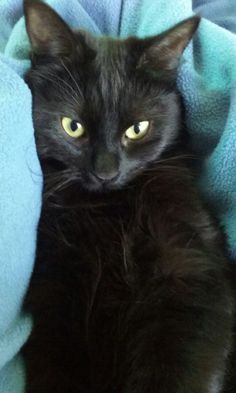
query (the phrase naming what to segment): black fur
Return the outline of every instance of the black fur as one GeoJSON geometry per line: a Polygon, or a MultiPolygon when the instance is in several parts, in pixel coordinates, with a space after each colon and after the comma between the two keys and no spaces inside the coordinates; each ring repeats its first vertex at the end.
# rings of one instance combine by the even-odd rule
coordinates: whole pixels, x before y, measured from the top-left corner
{"type": "Polygon", "coordinates": [[[199,198],[190,164],[184,129],[181,99],[175,85],[176,72],[180,56],[200,22],[197,17],[188,20],[159,36],[145,39],[131,38],[120,40],[109,38],[95,38],[83,32],[73,33],[49,7],[38,1],[25,1],[26,24],[32,47],[32,68],[25,78],[33,94],[33,114],[38,152],[44,175],[43,209],[39,226],[36,264],[25,303],[25,308],[33,313],[34,327],[31,337],[24,350],[27,368],[27,393],[220,393],[225,383],[228,366],[227,359],[232,349],[233,301],[228,274],[229,266],[225,259],[222,236],[199,198]],[[144,120],[150,120],[150,130],[143,139],[134,142],[123,139],[125,130],[131,125],[144,120]],[[64,116],[80,121],[85,127],[85,136],[73,140],[63,130],[60,119],[64,116]],[[111,181],[111,173],[117,174],[111,181]]]}

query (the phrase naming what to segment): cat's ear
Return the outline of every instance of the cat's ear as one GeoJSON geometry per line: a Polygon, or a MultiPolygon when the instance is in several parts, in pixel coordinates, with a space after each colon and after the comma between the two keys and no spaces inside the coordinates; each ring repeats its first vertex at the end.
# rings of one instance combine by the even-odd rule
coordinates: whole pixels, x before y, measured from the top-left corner
{"type": "Polygon", "coordinates": [[[191,39],[196,30],[198,26],[200,21],[200,17],[195,16],[181,22],[172,28],[162,34],[154,37],[148,38],[144,40],[144,51],[142,54],[138,64],[138,68],[148,68],[154,71],[162,71],[174,74],[179,64],[180,59],[183,52],[185,48],[191,39]]]}
{"type": "Polygon", "coordinates": [[[67,25],[55,11],[47,5],[39,0],[24,0],[24,10],[26,22],[26,26],[30,41],[33,53],[37,55],[62,56],[69,56],[73,50],[74,45],[75,45],[73,33],[67,25]]]}

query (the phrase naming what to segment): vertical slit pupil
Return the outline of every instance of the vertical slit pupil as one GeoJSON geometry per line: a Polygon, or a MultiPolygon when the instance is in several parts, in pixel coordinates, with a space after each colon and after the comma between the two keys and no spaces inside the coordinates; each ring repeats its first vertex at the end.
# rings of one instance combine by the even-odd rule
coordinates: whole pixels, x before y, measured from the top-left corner
{"type": "Polygon", "coordinates": [[[72,131],[76,131],[78,128],[77,122],[74,120],[72,120],[70,126],[72,131]]]}
{"type": "Polygon", "coordinates": [[[137,134],[139,134],[140,130],[140,123],[136,123],[134,126],[134,132],[137,134]]]}

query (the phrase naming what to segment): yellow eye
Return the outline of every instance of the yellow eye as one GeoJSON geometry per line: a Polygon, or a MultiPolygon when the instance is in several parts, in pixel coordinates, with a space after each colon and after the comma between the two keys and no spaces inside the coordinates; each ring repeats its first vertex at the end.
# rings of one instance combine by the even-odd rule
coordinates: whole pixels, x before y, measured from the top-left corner
{"type": "Polygon", "coordinates": [[[81,123],[80,123],[75,120],[71,119],[67,117],[63,117],[62,120],[62,125],[66,133],[70,136],[74,138],[78,138],[82,136],[83,135],[85,131],[84,128],[81,123]]]}
{"type": "Polygon", "coordinates": [[[142,138],[147,134],[149,127],[149,121],[141,121],[143,122],[136,123],[130,127],[125,131],[125,137],[131,140],[138,140],[142,138]]]}

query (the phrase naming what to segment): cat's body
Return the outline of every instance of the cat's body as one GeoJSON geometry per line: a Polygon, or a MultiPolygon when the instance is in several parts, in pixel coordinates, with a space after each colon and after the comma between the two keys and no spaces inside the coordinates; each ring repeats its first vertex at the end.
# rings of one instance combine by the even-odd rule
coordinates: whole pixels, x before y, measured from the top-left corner
{"type": "MultiPolygon", "coordinates": [[[[200,201],[188,160],[188,152],[181,134],[182,108],[180,98],[173,82],[176,75],[177,59],[199,23],[195,18],[180,26],[158,39],[116,41],[109,39],[93,40],[80,33],[75,37],[50,9],[37,2],[26,2],[27,23],[34,51],[33,67],[26,78],[34,96],[34,118],[37,146],[45,179],[44,200],[39,229],[36,265],[24,306],[34,315],[34,330],[24,352],[28,373],[26,393],[221,393],[232,342],[233,301],[227,273],[228,266],[223,255],[223,242],[220,234],[200,201]],[[64,132],[58,120],[64,116],[79,119],[87,131],[80,139],[71,139],[64,132]],[[131,125],[138,121],[135,133],[139,133],[146,119],[150,120],[147,135],[135,142],[129,140],[131,125]],[[49,34],[54,34],[52,41],[39,33],[41,28],[37,13],[47,26],[52,22],[49,34]],[[158,72],[154,73],[156,53],[159,57],[158,72]],[[74,40],[77,48],[73,52],[74,40]]],[[[75,123],[71,123],[70,133],[73,137],[75,123]]]]}
{"type": "Polygon", "coordinates": [[[169,164],[160,164],[156,171],[148,172],[128,189],[111,195],[90,197],[75,188],[73,202],[79,201],[77,208],[67,209],[44,206],[39,235],[39,251],[27,304],[33,309],[35,328],[26,353],[30,355],[29,370],[36,373],[35,386],[29,385],[29,392],[131,392],[178,392],[178,382],[185,390],[190,385],[193,393],[211,393],[206,389],[215,373],[220,375],[224,369],[226,351],[230,349],[231,333],[231,314],[230,293],[224,277],[225,264],[218,246],[221,241],[207,214],[203,210],[193,186],[190,173],[180,158],[169,164]],[[35,352],[34,336],[38,346],[35,352]],[[35,357],[32,365],[32,348],[35,357]],[[45,243],[46,233],[49,240],[45,243]]]}

